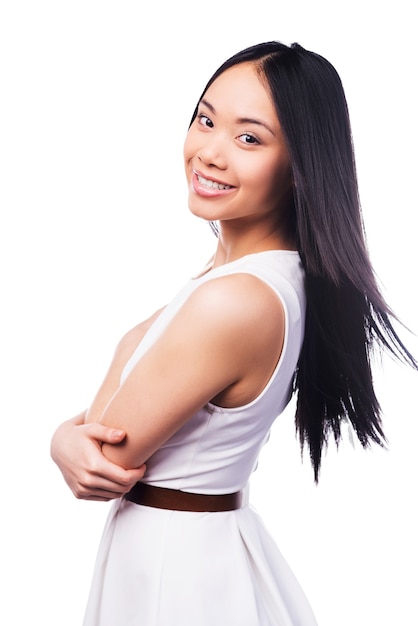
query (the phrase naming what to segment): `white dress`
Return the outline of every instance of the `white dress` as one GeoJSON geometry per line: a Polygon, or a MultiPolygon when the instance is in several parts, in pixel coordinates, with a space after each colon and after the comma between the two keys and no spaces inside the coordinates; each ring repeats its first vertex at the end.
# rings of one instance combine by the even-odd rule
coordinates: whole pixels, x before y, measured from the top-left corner
{"type": "MultiPolygon", "coordinates": [[[[240,510],[205,513],[164,510],[144,506],[123,499],[113,502],[100,545],[83,626],[317,626],[308,602],[295,577],[256,513],[246,501],[240,510]]],[[[245,406],[227,409],[209,404],[198,412],[148,460],[145,481],[154,485],[203,494],[219,494],[245,490],[261,449],[268,438],[270,427],[289,401],[291,384],[303,339],[305,304],[303,272],[298,252],[274,250],[249,255],[211,270],[199,278],[190,280],[153,324],[128,362],[122,375],[122,381],[169,322],[193,290],[207,280],[233,273],[249,273],[266,282],[277,293],[284,307],[286,323],[282,355],[268,384],[257,398],[245,406]]]]}

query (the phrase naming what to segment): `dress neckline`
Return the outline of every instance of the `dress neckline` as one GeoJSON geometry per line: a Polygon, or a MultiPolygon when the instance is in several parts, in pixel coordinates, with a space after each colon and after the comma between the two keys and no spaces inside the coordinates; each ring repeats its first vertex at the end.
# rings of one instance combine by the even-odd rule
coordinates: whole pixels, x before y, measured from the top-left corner
{"type": "Polygon", "coordinates": [[[213,267],[213,258],[210,260],[200,273],[190,279],[193,281],[197,281],[205,277],[209,274],[215,273],[225,268],[230,267],[243,261],[255,256],[272,254],[289,255],[299,256],[299,252],[296,250],[274,249],[252,253],[249,253],[238,258],[218,266],[213,267]]]}

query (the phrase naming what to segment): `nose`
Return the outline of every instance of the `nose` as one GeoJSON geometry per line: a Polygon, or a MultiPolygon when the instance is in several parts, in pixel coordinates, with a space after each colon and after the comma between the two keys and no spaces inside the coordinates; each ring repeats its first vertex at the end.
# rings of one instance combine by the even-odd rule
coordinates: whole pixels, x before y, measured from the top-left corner
{"type": "Polygon", "coordinates": [[[198,151],[197,157],[205,166],[225,170],[227,167],[226,151],[224,142],[220,136],[216,133],[212,133],[205,136],[205,139],[198,151]]]}

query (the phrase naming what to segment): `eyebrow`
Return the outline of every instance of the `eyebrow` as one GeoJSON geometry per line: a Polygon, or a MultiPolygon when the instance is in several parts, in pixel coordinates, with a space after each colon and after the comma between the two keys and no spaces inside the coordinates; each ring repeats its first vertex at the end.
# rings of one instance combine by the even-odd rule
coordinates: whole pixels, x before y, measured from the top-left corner
{"type": "MultiPolygon", "coordinates": [[[[242,124],[253,124],[264,127],[266,129],[274,136],[276,136],[275,132],[267,125],[264,121],[253,118],[247,117],[242,117],[237,119],[237,123],[242,124]]],[[[214,106],[205,99],[203,97],[199,102],[204,105],[214,114],[216,114],[216,110],[214,106]]]]}

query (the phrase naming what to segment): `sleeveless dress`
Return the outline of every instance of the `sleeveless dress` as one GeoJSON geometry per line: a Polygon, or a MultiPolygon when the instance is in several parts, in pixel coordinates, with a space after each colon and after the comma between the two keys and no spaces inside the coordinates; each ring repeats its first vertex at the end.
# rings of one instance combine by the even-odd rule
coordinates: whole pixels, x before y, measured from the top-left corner
{"type": "MultiPolygon", "coordinates": [[[[306,597],[289,567],[257,514],[246,498],[241,508],[233,511],[204,513],[165,510],[139,505],[121,498],[112,504],[99,549],[83,626],[316,626],[316,622],[306,597]]],[[[290,400],[292,381],[303,339],[305,308],[304,277],[298,252],[274,250],[249,255],[211,270],[196,279],[191,279],[159,316],[140,343],[122,373],[121,382],[156,339],[195,288],[208,280],[235,273],[246,273],[254,275],[269,285],[281,300],[285,313],[285,337],[281,357],[267,385],[257,398],[243,407],[223,408],[210,403],[200,410],[148,460],[144,481],[157,486],[205,494],[221,494],[243,490],[248,494],[248,481],[256,466],[260,450],[268,438],[270,427],[290,400]]]]}

